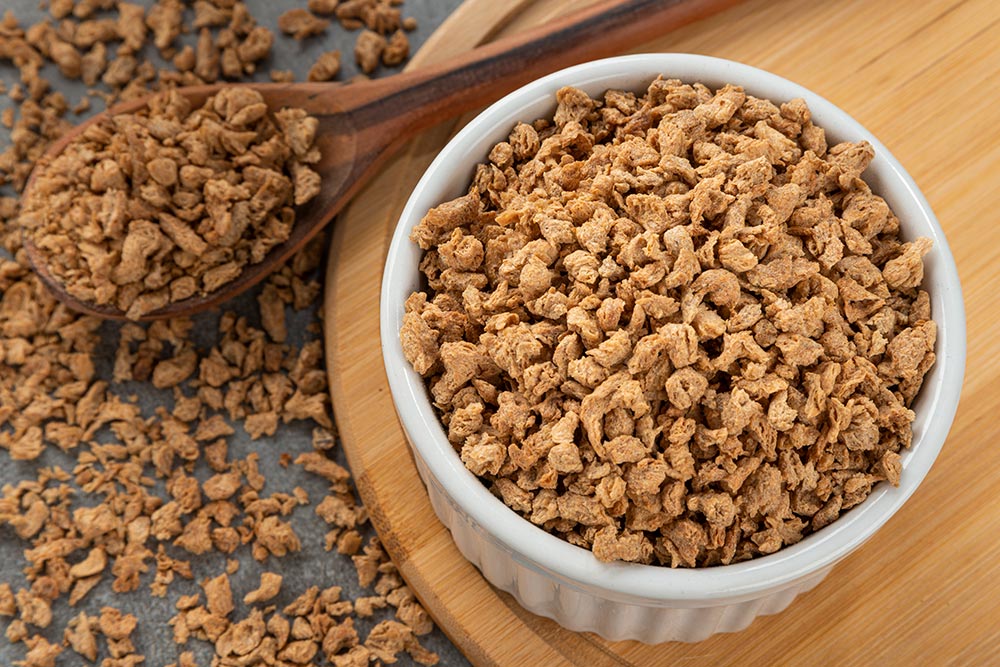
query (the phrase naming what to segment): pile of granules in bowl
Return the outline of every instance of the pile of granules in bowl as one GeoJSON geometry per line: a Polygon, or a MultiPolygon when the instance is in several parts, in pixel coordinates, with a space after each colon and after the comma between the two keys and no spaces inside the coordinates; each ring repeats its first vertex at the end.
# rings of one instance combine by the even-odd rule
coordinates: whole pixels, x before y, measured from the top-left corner
{"type": "MultiPolygon", "coordinates": [[[[7,640],[0,648],[0,664],[30,667],[95,664],[106,667],[274,664],[364,667],[375,662],[435,664],[439,657],[429,648],[444,642],[392,562],[372,529],[338,450],[316,313],[324,245],[318,237],[259,286],[218,312],[151,323],[114,323],[76,314],[54,299],[28,266],[19,225],[20,193],[41,154],[70,128],[67,113],[87,111],[93,99],[110,103],[186,85],[245,79],[268,64],[276,38],[251,13],[256,2],[159,0],[142,5],[112,0],[50,0],[44,20],[22,26],[9,11],[0,22],[0,90],[14,103],[0,113],[5,149],[0,155],[0,475],[0,558],[3,562],[0,605],[7,640]],[[89,86],[80,101],[70,100],[74,78],[89,86]]],[[[357,31],[359,68],[399,65],[404,33],[416,27],[388,0],[307,3],[327,31],[333,26],[357,31]]],[[[298,73],[316,80],[337,77],[339,53],[332,50],[298,73]]],[[[227,109],[190,110],[226,124],[227,109]]],[[[169,177],[172,167],[158,162],[148,171],[169,177]]],[[[273,80],[292,80],[292,72],[271,71],[273,80]]]]}
{"type": "Polygon", "coordinates": [[[468,469],[523,518],[609,562],[615,560],[680,567],[723,565],[770,554],[829,524],[866,498],[878,482],[899,483],[902,450],[911,444],[912,402],[934,360],[936,334],[928,294],[920,288],[929,240],[901,241],[899,219],[861,177],[875,153],[865,141],[831,146],[800,98],[778,106],[729,84],[717,90],[659,78],[641,95],[611,89],[597,100],[572,87],[559,90],[554,118],[518,124],[477,169],[468,194],[430,210],[410,236],[426,252],[419,267],[428,288],[410,295],[400,336],[407,359],[424,378],[449,439],[468,469]]]}

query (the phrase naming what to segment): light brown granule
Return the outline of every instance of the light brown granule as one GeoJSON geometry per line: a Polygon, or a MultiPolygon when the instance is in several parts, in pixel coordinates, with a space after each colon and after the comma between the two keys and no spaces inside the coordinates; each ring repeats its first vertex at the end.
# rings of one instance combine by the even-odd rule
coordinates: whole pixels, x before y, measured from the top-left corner
{"type": "Polygon", "coordinates": [[[246,594],[243,599],[244,604],[251,604],[261,602],[267,602],[276,596],[280,590],[282,579],[281,575],[269,572],[264,572],[261,576],[260,584],[259,588],[246,594]]]}
{"type": "MultiPolygon", "coordinates": [[[[875,153],[867,142],[828,145],[802,99],[776,105],[728,85],[718,90],[657,78],[643,95],[611,90],[596,100],[571,87],[558,91],[555,117],[517,125],[477,168],[468,194],[429,210],[410,236],[425,252],[420,267],[429,289],[409,297],[400,336],[409,363],[423,376],[449,439],[467,467],[510,507],[538,526],[595,553],[596,558],[689,567],[729,564],[769,554],[828,524],[865,499],[879,481],[899,484],[900,451],[911,444],[912,402],[934,360],[936,330],[921,283],[929,239],[901,242],[899,221],[861,177],[875,153]]],[[[365,555],[355,555],[360,577],[372,577],[365,555]]]]}
{"type": "Polygon", "coordinates": [[[306,9],[296,8],[287,11],[278,18],[278,27],[284,33],[296,39],[302,39],[324,33],[329,25],[328,20],[318,18],[306,9]]]}
{"type": "Polygon", "coordinates": [[[69,293],[85,302],[115,306],[133,320],[179,297],[211,293],[237,277],[244,265],[261,261],[270,249],[287,239],[294,221],[294,206],[307,202],[319,192],[319,178],[307,165],[319,160],[319,152],[313,148],[317,121],[296,110],[282,109],[272,119],[260,94],[245,88],[227,88],[208,100],[201,109],[192,110],[185,99],[171,92],[157,97],[140,113],[117,116],[89,129],[51,162],[40,167],[29,197],[23,203],[21,221],[57,279],[64,282],[69,293]]]}
{"type": "Polygon", "coordinates": [[[341,55],[339,49],[322,54],[310,70],[307,77],[309,81],[328,81],[333,80],[340,71],[341,63],[341,55]]]}
{"type": "Polygon", "coordinates": [[[409,56],[410,47],[408,38],[404,31],[400,30],[395,31],[388,40],[386,46],[381,55],[382,64],[388,67],[394,67],[399,65],[405,61],[409,56]]]}
{"type": "Polygon", "coordinates": [[[270,78],[273,82],[294,82],[295,78],[295,74],[290,70],[271,70],[269,74],[270,78]]]}
{"type": "Polygon", "coordinates": [[[340,1],[341,0],[308,0],[308,10],[316,14],[323,15],[329,15],[334,13],[340,1]]]}
{"type": "Polygon", "coordinates": [[[359,35],[355,44],[354,54],[358,66],[364,74],[370,74],[374,72],[382,58],[388,43],[386,38],[382,34],[365,28],[359,35]]]}

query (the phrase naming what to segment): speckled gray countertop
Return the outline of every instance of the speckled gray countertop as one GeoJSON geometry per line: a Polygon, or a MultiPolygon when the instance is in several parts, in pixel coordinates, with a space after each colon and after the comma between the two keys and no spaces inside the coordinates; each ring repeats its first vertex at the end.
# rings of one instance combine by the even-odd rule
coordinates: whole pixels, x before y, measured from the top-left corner
{"type": "MultiPolygon", "coordinates": [[[[241,596],[257,587],[262,569],[279,572],[285,579],[276,604],[285,605],[310,586],[343,586],[345,599],[373,593],[360,590],[351,558],[322,550],[326,526],[313,510],[325,492],[327,483],[295,466],[278,466],[279,455],[311,451],[311,422],[295,422],[281,427],[275,436],[252,442],[240,426],[229,440],[230,458],[240,458],[256,450],[267,477],[265,492],[289,491],[299,485],[309,493],[312,503],[292,514],[291,522],[303,543],[301,552],[278,559],[271,558],[263,568],[253,560],[246,545],[235,552],[242,564],[231,578],[238,619],[245,611],[241,596]]],[[[193,650],[200,666],[211,664],[211,645],[192,639],[185,648],[175,645],[167,622],[175,613],[174,603],[178,596],[201,591],[196,581],[179,580],[171,585],[166,598],[150,597],[148,586],[154,572],[148,572],[137,592],[118,595],[112,592],[110,575],[76,608],[69,607],[63,595],[53,604],[54,622],[44,634],[51,642],[60,641],[66,622],[83,608],[91,615],[99,613],[101,606],[111,605],[140,618],[132,638],[147,667],[161,667],[177,660],[180,651],[193,650]]],[[[292,69],[301,80],[319,53],[338,47],[345,55],[340,79],[348,79],[357,72],[351,55],[355,36],[334,24],[326,34],[301,42],[278,36],[269,59],[259,69],[263,77],[271,69],[292,69]]],[[[462,0],[405,0],[404,16],[415,16],[420,26],[409,36],[414,51],[462,0]]],[[[16,483],[20,479],[35,477],[38,466],[57,464],[71,471],[76,458],[50,446],[39,460],[31,462],[12,461],[5,452],[0,452],[0,484],[16,483]]],[[[16,537],[8,525],[0,528],[0,582],[7,582],[16,590],[27,585],[21,570],[27,565],[21,552],[28,544],[16,537]]],[[[278,15],[291,7],[305,7],[306,1],[244,0],[259,23],[276,31],[278,15]]],[[[116,393],[137,394],[148,415],[159,405],[170,405],[170,393],[141,382],[115,386],[116,393]]],[[[440,655],[440,665],[459,666],[469,663],[437,628],[421,642],[440,655]]],[[[118,325],[104,323],[98,375],[109,380],[118,337],[118,325]]],[[[218,313],[207,313],[195,318],[194,339],[204,351],[216,344],[218,313]]],[[[11,9],[23,26],[37,22],[45,16],[37,0],[3,0],[1,10],[11,9]]],[[[226,555],[214,552],[191,558],[197,578],[214,576],[224,570],[226,555]]],[[[42,72],[74,105],[86,90],[81,82],[68,82],[52,66],[42,72]]],[[[310,336],[305,327],[317,317],[314,311],[289,318],[290,344],[299,345],[310,336]]],[[[13,645],[0,637],[0,667],[9,667],[24,656],[24,644],[13,645]]],[[[226,306],[256,321],[255,293],[251,293],[226,306]]],[[[8,87],[18,80],[17,70],[8,62],[0,61],[0,78],[8,87]]],[[[56,664],[75,667],[87,663],[78,655],[67,649],[56,664]]],[[[392,617],[384,614],[371,619],[355,619],[361,639],[376,621],[392,617]]],[[[0,151],[8,144],[8,130],[0,130],[0,151]]],[[[4,94],[0,99],[0,111],[11,103],[4,94]]],[[[414,664],[404,653],[397,664],[414,664]]],[[[337,450],[336,459],[346,466],[342,452],[337,450]]],[[[8,619],[0,617],[0,627],[5,631],[8,619]]],[[[131,0],[149,6],[151,0],[131,0]]],[[[0,195],[12,194],[0,187],[0,195]]],[[[191,43],[192,34],[182,38],[191,43]]]]}

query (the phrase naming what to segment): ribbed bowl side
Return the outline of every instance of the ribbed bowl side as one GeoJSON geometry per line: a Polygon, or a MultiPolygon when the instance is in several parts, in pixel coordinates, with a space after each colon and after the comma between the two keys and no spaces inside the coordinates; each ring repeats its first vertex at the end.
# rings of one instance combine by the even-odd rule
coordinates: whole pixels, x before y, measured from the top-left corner
{"type": "Polygon", "coordinates": [[[540,568],[532,567],[509,549],[495,541],[458,506],[430,474],[421,460],[415,456],[419,473],[427,488],[435,513],[450,532],[462,555],[480,570],[492,585],[510,594],[528,611],[552,619],[569,630],[595,633],[611,641],[636,640],[651,644],[674,641],[699,642],[717,633],[737,632],[746,628],[759,616],[774,614],[784,610],[798,594],[809,590],[822,581],[832,568],[821,570],[791,587],[745,602],[693,608],[678,608],[625,603],[606,599],[581,587],[567,585],[540,568]]]}

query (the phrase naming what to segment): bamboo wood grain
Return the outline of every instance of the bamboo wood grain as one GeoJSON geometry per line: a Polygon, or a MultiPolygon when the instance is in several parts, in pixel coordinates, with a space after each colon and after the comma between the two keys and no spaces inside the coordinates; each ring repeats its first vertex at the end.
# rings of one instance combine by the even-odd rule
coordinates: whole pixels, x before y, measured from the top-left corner
{"type": "MultiPolygon", "coordinates": [[[[910,171],[938,214],[958,263],[968,313],[969,363],[958,416],[940,458],[914,497],[869,543],[837,567],[826,581],[777,616],[760,619],[742,633],[717,636],[699,644],[647,646],[634,642],[607,642],[591,635],[571,633],[526,612],[489,586],[463,559],[433,515],[398,426],[385,379],[378,342],[378,288],[388,237],[409,191],[456,123],[423,135],[372,184],[337,221],[326,292],[327,349],[337,420],[362,496],[404,576],[446,632],[476,664],[525,665],[699,665],[981,665],[1000,664],[1000,503],[1000,450],[995,444],[1000,432],[1000,345],[994,333],[1000,329],[1000,228],[994,220],[1000,207],[1000,109],[1000,4],[986,0],[930,0],[926,2],[843,0],[813,2],[752,0],[637,49],[704,53],[743,61],[797,81],[838,104],[875,133],[910,171]]],[[[496,0],[469,0],[435,37],[438,51],[418,53],[418,62],[449,55],[442,50],[469,31],[489,35],[478,19],[496,0]]],[[[537,0],[512,17],[504,15],[507,31],[531,25],[574,8],[570,0],[537,0]]]]}

